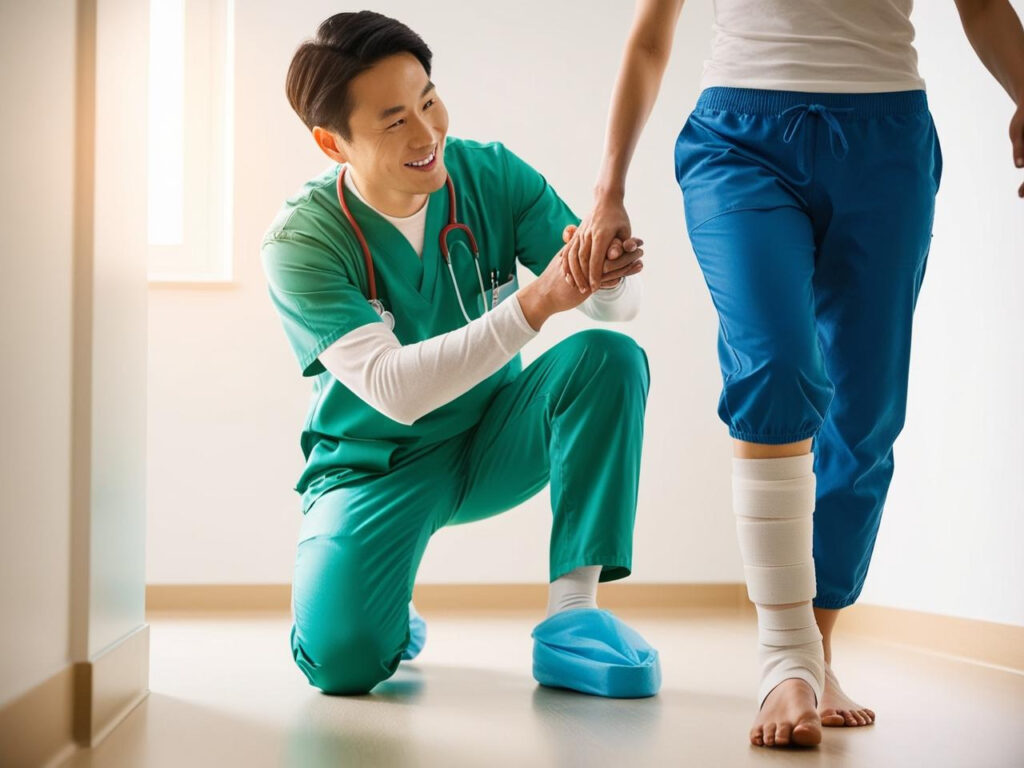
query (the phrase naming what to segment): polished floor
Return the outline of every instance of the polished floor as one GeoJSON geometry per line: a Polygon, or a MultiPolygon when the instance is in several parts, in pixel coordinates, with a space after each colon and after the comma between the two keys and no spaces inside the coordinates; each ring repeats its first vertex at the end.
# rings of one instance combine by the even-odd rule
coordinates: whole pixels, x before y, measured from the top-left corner
{"type": "Polygon", "coordinates": [[[287,617],[275,614],[228,617],[151,616],[151,694],[98,748],[81,751],[64,765],[103,768],[176,768],[292,766],[413,766],[455,768],[463,766],[580,766],[679,766],[712,767],[792,765],[923,768],[1008,768],[1024,765],[1024,675],[856,637],[836,637],[836,672],[854,697],[877,712],[876,725],[854,729],[826,729],[823,745],[813,750],[772,750],[752,748],[745,738],[753,712],[755,632],[752,617],[728,611],[698,611],[668,615],[640,613],[627,617],[663,654],[664,686],[657,698],[634,701],[614,701],[537,687],[530,675],[532,613],[427,615],[430,636],[423,654],[366,697],[330,698],[309,687],[289,657],[287,617]]]}

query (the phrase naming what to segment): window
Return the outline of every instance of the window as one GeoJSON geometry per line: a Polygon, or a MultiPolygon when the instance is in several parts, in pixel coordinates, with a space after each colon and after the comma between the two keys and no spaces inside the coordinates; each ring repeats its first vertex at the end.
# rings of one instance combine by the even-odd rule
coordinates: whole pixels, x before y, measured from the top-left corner
{"type": "Polygon", "coordinates": [[[233,130],[234,0],[150,0],[149,102],[148,125],[148,200],[149,280],[154,283],[179,282],[230,282],[232,278],[233,218],[233,130]]]}

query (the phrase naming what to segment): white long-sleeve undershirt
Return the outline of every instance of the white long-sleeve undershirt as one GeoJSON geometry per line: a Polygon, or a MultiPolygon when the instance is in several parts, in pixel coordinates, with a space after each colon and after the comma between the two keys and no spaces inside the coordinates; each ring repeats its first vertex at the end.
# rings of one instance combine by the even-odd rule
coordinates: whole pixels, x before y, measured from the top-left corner
{"type": "MultiPolygon", "coordinates": [[[[525,319],[515,294],[489,312],[458,329],[420,342],[403,346],[393,332],[383,323],[370,323],[347,333],[320,354],[318,358],[331,375],[377,411],[398,422],[409,425],[428,413],[464,394],[510,361],[537,333],[525,319]]],[[[617,297],[592,303],[588,315],[597,319],[627,320],[636,314],[641,294],[638,281],[633,277],[624,279],[625,287],[617,290],[617,297]]]]}
{"type": "Polygon", "coordinates": [[[457,398],[500,369],[513,358],[526,343],[537,335],[524,316],[517,296],[512,296],[491,311],[456,330],[416,343],[403,346],[393,332],[382,322],[362,326],[346,334],[320,354],[319,360],[335,378],[372,407],[397,422],[409,425],[431,411],[457,398]]]}

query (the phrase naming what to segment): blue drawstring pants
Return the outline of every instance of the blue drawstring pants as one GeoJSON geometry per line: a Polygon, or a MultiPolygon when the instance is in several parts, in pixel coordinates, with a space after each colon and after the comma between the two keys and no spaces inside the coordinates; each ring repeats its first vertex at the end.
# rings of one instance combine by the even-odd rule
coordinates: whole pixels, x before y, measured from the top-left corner
{"type": "Polygon", "coordinates": [[[854,603],[863,586],[893,468],[893,444],[904,423],[913,313],[925,271],[941,169],[941,153],[924,91],[866,94],[818,94],[714,87],[704,91],[675,144],[675,163],[691,241],[720,320],[718,344],[723,383],[718,412],[735,439],[764,444],[786,444],[814,437],[817,495],[814,519],[814,556],[817,579],[816,607],[841,608],[854,603]]]}

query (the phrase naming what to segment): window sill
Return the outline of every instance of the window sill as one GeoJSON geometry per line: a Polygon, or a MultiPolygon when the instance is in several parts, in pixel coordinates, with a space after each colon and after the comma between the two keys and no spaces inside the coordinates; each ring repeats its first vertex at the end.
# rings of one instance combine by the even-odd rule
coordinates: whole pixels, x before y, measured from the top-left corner
{"type": "Polygon", "coordinates": [[[195,275],[183,274],[160,274],[148,276],[148,284],[149,288],[166,289],[211,289],[234,288],[240,284],[234,277],[228,276],[195,275]]]}

